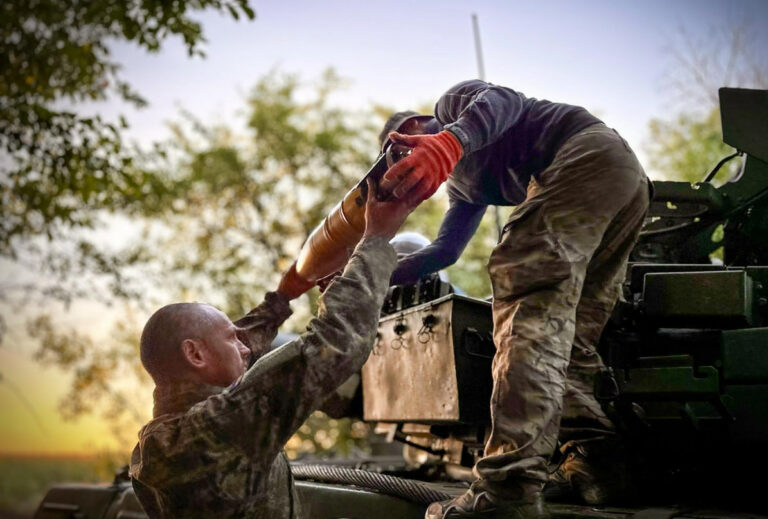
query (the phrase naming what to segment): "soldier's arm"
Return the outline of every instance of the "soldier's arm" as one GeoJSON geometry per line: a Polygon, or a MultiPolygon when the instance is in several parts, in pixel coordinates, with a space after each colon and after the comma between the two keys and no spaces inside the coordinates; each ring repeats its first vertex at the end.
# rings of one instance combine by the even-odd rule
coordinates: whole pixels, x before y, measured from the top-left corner
{"type": "Polygon", "coordinates": [[[191,409],[186,418],[192,430],[208,429],[210,441],[223,442],[240,447],[245,455],[262,460],[269,465],[288,439],[311,413],[320,406],[329,393],[362,367],[369,354],[375,337],[380,310],[396,257],[386,237],[365,237],[358,245],[345,270],[327,289],[321,298],[317,317],[310,322],[308,331],[293,341],[263,356],[229,389],[223,393],[209,398],[191,409]]]}
{"type": "Polygon", "coordinates": [[[511,89],[497,86],[478,80],[470,80],[459,83],[447,91],[438,101],[435,106],[435,118],[442,124],[444,129],[449,131],[457,137],[462,146],[465,156],[496,141],[511,127],[517,122],[522,112],[524,97],[511,89]]]}
{"type": "Polygon", "coordinates": [[[238,330],[238,337],[253,353],[252,359],[257,359],[269,351],[270,346],[276,335],[279,327],[292,314],[288,299],[278,292],[268,292],[265,296],[265,300],[246,315],[234,323],[238,330]]]}
{"type": "Polygon", "coordinates": [[[457,200],[451,200],[449,208],[441,224],[436,240],[426,247],[400,259],[391,279],[391,284],[415,283],[420,278],[449,266],[456,262],[479,226],[487,207],[483,205],[477,205],[457,200]]]}

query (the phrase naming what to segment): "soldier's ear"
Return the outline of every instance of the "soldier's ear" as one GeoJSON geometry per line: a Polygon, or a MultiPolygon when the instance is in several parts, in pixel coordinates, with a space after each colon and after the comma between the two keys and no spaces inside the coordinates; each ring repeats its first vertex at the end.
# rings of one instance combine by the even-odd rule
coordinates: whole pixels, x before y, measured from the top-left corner
{"type": "Polygon", "coordinates": [[[182,341],[181,348],[182,356],[191,367],[195,369],[204,369],[207,365],[207,357],[203,342],[196,339],[186,339],[182,341]]]}

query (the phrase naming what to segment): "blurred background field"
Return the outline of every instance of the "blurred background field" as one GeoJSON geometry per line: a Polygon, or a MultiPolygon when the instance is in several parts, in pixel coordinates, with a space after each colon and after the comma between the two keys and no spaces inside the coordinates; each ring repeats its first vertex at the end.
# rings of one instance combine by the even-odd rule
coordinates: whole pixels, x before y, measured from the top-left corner
{"type": "Polygon", "coordinates": [[[104,453],[96,456],[71,455],[45,456],[0,454],[0,518],[14,519],[31,517],[48,489],[54,483],[70,482],[93,483],[112,481],[115,472],[126,460],[118,460],[116,455],[104,453]]]}

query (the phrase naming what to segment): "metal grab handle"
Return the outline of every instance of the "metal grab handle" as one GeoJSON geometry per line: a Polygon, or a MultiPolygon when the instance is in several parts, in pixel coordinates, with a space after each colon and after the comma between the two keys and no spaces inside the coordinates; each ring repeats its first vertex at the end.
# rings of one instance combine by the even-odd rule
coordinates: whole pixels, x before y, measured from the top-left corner
{"type": "Polygon", "coordinates": [[[422,326],[417,334],[418,339],[421,344],[426,344],[430,342],[433,338],[434,332],[434,328],[439,322],[439,318],[433,314],[429,314],[422,318],[422,326]]]}
{"type": "Polygon", "coordinates": [[[487,359],[492,359],[495,355],[495,347],[492,339],[489,335],[483,336],[477,329],[470,327],[463,330],[461,340],[464,352],[469,356],[487,359]]]}

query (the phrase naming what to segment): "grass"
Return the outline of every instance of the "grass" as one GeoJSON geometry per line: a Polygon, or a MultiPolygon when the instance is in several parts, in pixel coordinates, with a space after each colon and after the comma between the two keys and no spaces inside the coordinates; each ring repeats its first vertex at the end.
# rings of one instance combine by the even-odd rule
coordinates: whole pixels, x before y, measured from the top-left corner
{"type": "Polygon", "coordinates": [[[116,468],[126,463],[128,458],[123,454],[104,453],[90,457],[76,456],[30,456],[0,455],[0,518],[10,518],[31,517],[49,488],[56,483],[73,483],[78,482],[87,483],[108,482],[112,481],[116,468]]]}

